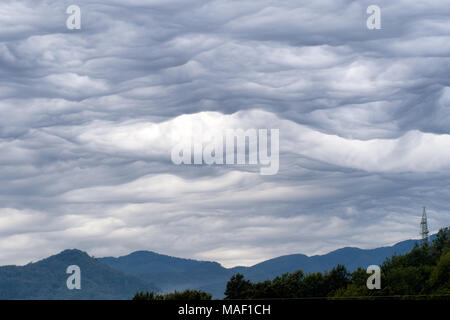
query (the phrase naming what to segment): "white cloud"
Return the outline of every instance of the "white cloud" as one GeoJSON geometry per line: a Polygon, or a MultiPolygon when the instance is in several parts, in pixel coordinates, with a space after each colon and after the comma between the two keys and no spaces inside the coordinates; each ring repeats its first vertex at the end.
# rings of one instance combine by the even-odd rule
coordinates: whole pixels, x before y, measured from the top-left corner
{"type": "Polygon", "coordinates": [[[78,247],[96,255],[119,255],[143,248],[186,257],[218,260],[228,265],[252,263],[286,253],[321,253],[345,245],[372,247],[415,236],[422,204],[430,206],[430,223],[433,230],[448,224],[449,168],[449,91],[448,36],[450,7],[439,1],[379,1],[382,12],[382,30],[367,31],[365,10],[370,1],[263,1],[138,0],[78,1],[82,14],[82,29],[75,32],[66,29],[66,8],[72,1],[5,0],[0,3],[0,151],[0,202],[0,252],[0,264],[27,262],[67,248],[78,247]],[[232,166],[174,166],[170,160],[170,150],[194,123],[202,126],[205,133],[228,128],[280,128],[280,170],[277,176],[261,177],[257,168],[232,166]]]}

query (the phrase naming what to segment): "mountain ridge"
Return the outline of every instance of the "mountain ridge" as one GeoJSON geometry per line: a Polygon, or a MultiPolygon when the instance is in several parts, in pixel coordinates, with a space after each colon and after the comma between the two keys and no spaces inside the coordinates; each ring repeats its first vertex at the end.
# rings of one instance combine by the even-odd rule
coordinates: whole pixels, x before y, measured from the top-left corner
{"type": "MultiPolygon", "coordinates": [[[[387,246],[370,249],[362,249],[355,247],[345,247],[334,250],[326,254],[309,256],[302,254],[294,254],[281,256],[266,260],[251,266],[238,266],[227,268],[216,262],[179,258],[144,250],[136,251],[124,256],[99,258],[99,261],[124,272],[129,272],[148,281],[155,283],[165,292],[188,289],[197,289],[211,292],[215,298],[223,297],[226,283],[233,274],[241,273],[251,281],[261,281],[268,280],[287,272],[292,272],[300,269],[307,273],[329,270],[338,264],[344,264],[350,272],[359,267],[365,268],[372,264],[381,264],[386,258],[396,254],[403,254],[409,252],[419,240],[412,239],[399,242],[391,246],[387,246]],[[137,252],[141,257],[145,256],[145,252],[153,259],[145,261],[140,261],[139,272],[132,268],[126,267],[135,265],[133,258],[137,252]],[[174,263],[169,266],[161,261],[174,263]]],[[[430,240],[435,237],[431,235],[430,240]]]]}
{"type": "Polygon", "coordinates": [[[350,271],[373,264],[379,265],[388,257],[409,252],[419,240],[405,240],[393,245],[371,249],[362,249],[355,247],[344,247],[322,255],[313,255],[295,254],[285,255],[266,260],[251,266],[240,266],[225,268],[219,262],[180,258],[145,250],[139,250],[123,256],[96,258],[90,257],[87,253],[77,249],[68,249],[44,259],[21,266],[8,265],[0,267],[0,299],[129,299],[138,291],[143,290],[163,292],[180,291],[187,289],[194,289],[206,291],[212,294],[214,298],[222,298],[228,280],[236,273],[241,273],[250,281],[260,281],[269,280],[284,273],[301,269],[306,273],[329,271],[338,264],[343,264],[350,271]],[[82,271],[82,290],[67,290],[66,281],[69,276],[65,272],[68,265],[79,265],[82,271]]]}
{"type": "Polygon", "coordinates": [[[131,274],[126,274],[110,267],[89,256],[86,252],[76,249],[67,249],[59,253],[38,261],[30,263],[24,266],[14,266],[10,265],[0,267],[0,299],[15,300],[20,299],[39,300],[43,299],[48,300],[56,299],[61,300],[92,300],[129,299],[137,290],[160,290],[156,286],[131,274]],[[66,273],[67,267],[73,265],[79,266],[81,270],[81,290],[71,290],[67,288],[66,282],[70,275],[66,273]]]}

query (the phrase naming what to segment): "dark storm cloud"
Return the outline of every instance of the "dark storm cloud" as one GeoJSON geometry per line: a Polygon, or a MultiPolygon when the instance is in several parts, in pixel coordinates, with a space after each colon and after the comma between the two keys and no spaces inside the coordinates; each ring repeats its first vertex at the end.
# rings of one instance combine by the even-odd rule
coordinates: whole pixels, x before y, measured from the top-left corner
{"type": "Polygon", "coordinates": [[[177,0],[27,1],[3,1],[0,5],[0,157],[0,237],[1,263],[27,262],[65,248],[78,247],[98,255],[123,254],[136,249],[151,249],[174,255],[218,260],[228,265],[247,264],[277,255],[298,252],[313,254],[346,245],[372,247],[416,236],[421,205],[429,205],[432,229],[448,225],[450,142],[449,24],[450,5],[448,1],[321,1],[223,1],[177,0]],[[173,166],[169,153],[191,123],[201,124],[206,131],[230,128],[280,128],[280,170],[277,176],[263,177],[255,167],[203,167],[173,166]],[[82,30],[67,30],[65,9],[75,3],[82,9],[82,30]],[[381,6],[382,30],[366,29],[366,8],[373,3],[381,6]]]}

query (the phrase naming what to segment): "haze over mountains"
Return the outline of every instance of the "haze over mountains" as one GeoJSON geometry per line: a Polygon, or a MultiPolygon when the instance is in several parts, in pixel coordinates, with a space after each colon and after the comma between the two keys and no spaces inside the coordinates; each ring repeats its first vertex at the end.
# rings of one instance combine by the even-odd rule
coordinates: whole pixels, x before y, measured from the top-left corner
{"type": "Polygon", "coordinates": [[[38,262],[22,266],[6,266],[0,267],[0,299],[131,299],[135,292],[142,290],[150,290],[166,292],[177,290],[192,289],[199,289],[212,293],[214,298],[222,298],[227,281],[234,274],[240,272],[252,281],[260,281],[273,278],[284,273],[300,269],[307,273],[329,270],[338,264],[343,264],[351,271],[360,266],[364,268],[372,264],[381,264],[386,258],[396,254],[403,254],[410,251],[414,246],[416,240],[407,240],[392,246],[366,250],[349,247],[336,250],[324,255],[307,256],[302,254],[287,255],[268,260],[250,267],[223,268],[218,262],[201,261],[172,257],[149,251],[137,251],[125,256],[119,257],[92,258],[87,253],[77,250],[67,250],[38,262]],[[81,268],[82,286],[81,290],[67,290],[66,281],[69,275],[65,272],[68,265],[77,265],[81,268]]]}

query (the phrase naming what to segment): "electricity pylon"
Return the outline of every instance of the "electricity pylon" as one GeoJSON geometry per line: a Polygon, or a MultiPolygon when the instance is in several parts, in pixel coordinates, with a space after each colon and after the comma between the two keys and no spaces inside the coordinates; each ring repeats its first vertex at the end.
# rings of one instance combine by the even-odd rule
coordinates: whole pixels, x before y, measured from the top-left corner
{"type": "Polygon", "coordinates": [[[421,231],[422,243],[428,243],[429,238],[428,237],[429,232],[427,222],[427,218],[426,209],[427,208],[423,207],[423,212],[421,222],[421,231]]]}

